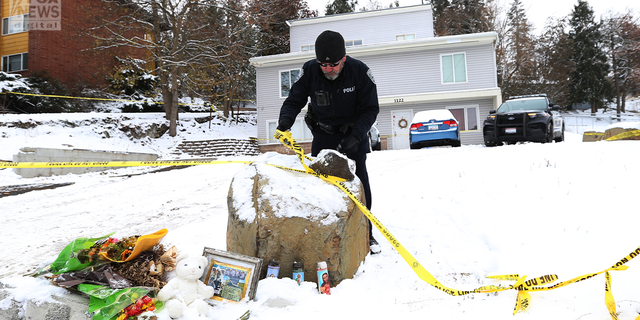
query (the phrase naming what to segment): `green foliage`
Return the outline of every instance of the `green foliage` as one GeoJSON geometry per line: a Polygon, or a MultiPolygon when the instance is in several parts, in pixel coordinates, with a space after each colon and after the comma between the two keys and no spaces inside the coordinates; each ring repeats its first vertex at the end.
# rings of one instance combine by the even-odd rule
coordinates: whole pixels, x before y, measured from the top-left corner
{"type": "Polygon", "coordinates": [[[120,63],[120,65],[116,67],[112,75],[106,78],[110,85],[108,92],[120,95],[125,95],[134,98],[148,97],[152,98],[157,95],[156,90],[158,82],[157,77],[144,67],[145,61],[129,58],[121,59],[117,57],[116,58],[120,63]]]}
{"type": "MultiPolygon", "coordinates": [[[[114,68],[113,75],[106,77],[109,83],[108,92],[118,95],[130,100],[145,100],[157,97],[158,78],[149,71],[145,66],[145,62],[141,60],[129,58],[122,59],[115,57],[121,64],[114,68]]],[[[138,103],[127,103],[123,105],[122,112],[164,112],[164,108],[160,105],[146,102],[138,103]]]]}
{"type": "Polygon", "coordinates": [[[569,22],[571,29],[569,33],[569,38],[573,44],[573,51],[572,60],[575,64],[575,68],[571,74],[571,87],[570,100],[571,104],[589,103],[593,112],[607,100],[611,100],[611,82],[606,79],[609,68],[606,56],[602,48],[603,40],[603,36],[600,30],[602,24],[594,22],[594,12],[586,1],[579,0],[575,6],[569,22]]]}
{"type": "Polygon", "coordinates": [[[325,15],[330,15],[355,12],[356,6],[358,4],[358,0],[335,0],[331,3],[328,3],[325,9],[325,15]]]}
{"type": "Polygon", "coordinates": [[[555,104],[565,107],[571,106],[570,100],[571,80],[570,74],[574,71],[574,64],[571,58],[573,53],[572,48],[572,43],[566,31],[567,27],[567,18],[560,18],[547,24],[536,44],[536,61],[537,71],[540,78],[539,87],[539,92],[547,94],[555,104]]]}

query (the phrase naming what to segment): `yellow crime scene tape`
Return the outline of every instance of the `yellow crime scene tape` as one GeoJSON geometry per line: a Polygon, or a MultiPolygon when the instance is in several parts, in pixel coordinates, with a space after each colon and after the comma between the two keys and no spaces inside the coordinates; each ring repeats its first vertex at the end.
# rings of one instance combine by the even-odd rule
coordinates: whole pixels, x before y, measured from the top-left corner
{"type": "MultiPolygon", "coordinates": [[[[541,276],[527,280],[527,276],[521,276],[517,274],[488,276],[487,278],[495,280],[515,281],[515,283],[506,286],[500,285],[491,285],[483,286],[470,290],[460,290],[448,287],[442,284],[417,261],[402,244],[366,207],[344,184],[345,179],[317,173],[305,164],[305,159],[312,160],[295,141],[292,137],[290,132],[275,131],[274,137],[280,141],[287,147],[294,151],[305,170],[300,170],[271,164],[267,164],[281,169],[313,175],[333,184],[347,194],[401,256],[419,278],[436,288],[452,296],[461,296],[473,293],[489,293],[510,290],[516,290],[517,294],[514,314],[526,310],[530,303],[531,298],[529,292],[551,290],[589,279],[605,272],[605,304],[613,320],[618,320],[615,302],[611,290],[611,277],[609,271],[622,271],[628,268],[625,264],[640,255],[640,246],[609,268],[599,272],[584,275],[552,285],[559,277],[554,274],[541,276]]],[[[124,167],[147,166],[184,166],[222,164],[248,164],[257,163],[253,161],[219,160],[205,160],[172,160],[150,161],[61,162],[0,162],[0,168],[51,168],[74,167],[124,167]]],[[[635,319],[640,320],[640,316],[635,319]]]]}
{"type": "MultiPolygon", "coordinates": [[[[595,273],[581,276],[546,287],[539,286],[555,282],[559,277],[556,275],[546,275],[526,281],[527,276],[509,275],[487,277],[498,280],[508,280],[515,281],[513,285],[503,286],[488,285],[470,290],[460,290],[444,286],[416,260],[402,244],[391,233],[342,182],[319,176],[321,178],[335,185],[348,195],[372,223],[380,231],[417,275],[421,279],[436,288],[452,296],[460,296],[472,293],[487,293],[510,290],[517,290],[516,304],[513,314],[526,310],[530,302],[530,294],[526,291],[538,291],[551,290],[588,279],[602,273],[606,273],[606,288],[605,303],[613,320],[618,320],[614,299],[610,290],[611,281],[609,271],[614,270],[625,270],[629,267],[623,265],[640,254],[640,247],[608,269],[595,273]]],[[[305,155],[302,150],[291,136],[291,132],[284,132],[277,130],[273,137],[278,139],[286,146],[295,152],[305,169],[314,172],[304,164],[305,155]]],[[[640,316],[636,319],[640,320],[640,316]]]]}
{"type": "Polygon", "coordinates": [[[611,141],[623,139],[638,136],[640,136],[640,130],[631,130],[633,131],[628,131],[620,133],[605,139],[607,141],[611,141]]]}
{"type": "MultiPolygon", "coordinates": [[[[632,137],[640,136],[640,130],[632,130],[630,131],[626,131],[612,136],[603,140],[607,141],[612,141],[624,139],[632,137]]],[[[590,132],[585,132],[584,131],[583,136],[604,136],[604,133],[602,132],[588,131],[590,132]]]]}
{"type": "Polygon", "coordinates": [[[105,161],[69,162],[0,162],[0,168],[65,168],[88,167],[128,167],[151,166],[183,166],[204,165],[213,164],[250,163],[253,161],[239,161],[231,160],[227,161],[221,160],[163,160],[159,161],[105,161]]]}

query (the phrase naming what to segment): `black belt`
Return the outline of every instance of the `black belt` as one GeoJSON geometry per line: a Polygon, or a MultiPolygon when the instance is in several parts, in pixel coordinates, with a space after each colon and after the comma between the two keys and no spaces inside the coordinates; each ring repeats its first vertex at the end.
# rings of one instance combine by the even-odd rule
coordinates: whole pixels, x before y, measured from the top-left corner
{"type": "Polygon", "coordinates": [[[318,122],[317,124],[317,128],[326,133],[331,135],[336,134],[342,133],[343,134],[347,133],[353,126],[353,124],[352,124],[331,125],[318,122]]]}

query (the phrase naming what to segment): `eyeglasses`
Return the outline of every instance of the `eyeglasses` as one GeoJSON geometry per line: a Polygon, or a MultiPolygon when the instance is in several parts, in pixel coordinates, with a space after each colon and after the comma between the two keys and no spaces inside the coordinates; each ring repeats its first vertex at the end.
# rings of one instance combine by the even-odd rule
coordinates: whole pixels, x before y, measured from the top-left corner
{"type": "Polygon", "coordinates": [[[321,67],[337,67],[340,63],[342,61],[339,61],[335,63],[321,63],[320,61],[316,61],[320,64],[321,67]]]}

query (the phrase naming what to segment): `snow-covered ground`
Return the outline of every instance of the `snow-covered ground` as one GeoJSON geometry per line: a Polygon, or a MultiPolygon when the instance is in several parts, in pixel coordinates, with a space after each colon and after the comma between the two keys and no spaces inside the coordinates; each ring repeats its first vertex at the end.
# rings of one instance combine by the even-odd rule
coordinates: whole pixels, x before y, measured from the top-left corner
{"type": "MultiPolygon", "coordinates": [[[[556,273],[561,281],[607,269],[639,247],[637,186],[640,173],[640,141],[582,142],[582,135],[567,131],[566,142],[545,144],[531,143],[488,148],[481,145],[375,152],[367,156],[373,195],[372,212],[418,261],[443,284],[454,289],[467,290],[483,285],[512,283],[484,278],[491,275],[516,274],[530,278],[556,273]]],[[[21,178],[8,169],[0,170],[0,185],[76,182],[69,186],[0,198],[0,281],[16,287],[9,290],[15,300],[46,299],[49,294],[67,294],[65,290],[49,285],[46,281],[20,276],[54,259],[62,248],[75,238],[101,236],[117,230],[115,237],[150,233],[166,227],[169,231],[163,242],[200,255],[204,246],[226,250],[227,198],[231,180],[244,164],[222,164],[197,166],[153,174],[127,176],[150,168],[122,168],[99,173],[26,179],[21,178]]],[[[452,297],[421,280],[377,230],[373,233],[382,245],[383,253],[367,257],[355,277],[333,288],[331,296],[319,295],[313,282],[298,286],[290,278],[260,280],[255,301],[217,306],[210,311],[207,319],[235,319],[250,309],[252,319],[524,319],[610,319],[604,302],[605,280],[604,274],[554,290],[531,293],[532,303],[525,312],[512,315],[517,291],[452,297]]],[[[0,159],[9,160],[21,147],[34,146],[90,148],[127,151],[156,152],[167,158],[179,139],[184,138],[255,135],[255,129],[248,125],[239,129],[222,124],[210,128],[205,124],[183,126],[179,137],[133,142],[123,136],[102,138],[100,128],[70,128],[55,125],[26,129],[0,127],[0,159]]],[[[628,261],[629,270],[612,272],[612,289],[620,319],[636,319],[640,312],[640,258],[628,261]]],[[[269,153],[243,160],[278,163],[295,168],[302,168],[295,157],[269,153]]],[[[81,115],[0,116],[0,122],[7,117],[68,118],[81,115]]]]}

